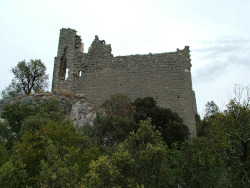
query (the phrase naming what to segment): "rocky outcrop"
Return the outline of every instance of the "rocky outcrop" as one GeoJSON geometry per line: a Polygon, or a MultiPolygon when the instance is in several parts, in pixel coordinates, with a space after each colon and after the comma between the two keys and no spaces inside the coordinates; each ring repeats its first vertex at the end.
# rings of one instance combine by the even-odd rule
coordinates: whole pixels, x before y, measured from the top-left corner
{"type": "Polygon", "coordinates": [[[49,101],[54,99],[57,100],[61,109],[77,127],[80,127],[85,124],[93,124],[93,121],[96,116],[96,107],[84,99],[84,97],[80,96],[74,96],[69,93],[63,93],[65,92],[57,93],[51,93],[47,92],[45,93],[41,93],[35,94],[28,96],[22,96],[10,99],[8,99],[0,100],[0,116],[2,110],[6,105],[10,105],[14,103],[19,102],[22,104],[34,104],[32,105],[40,104],[44,102],[49,101]]]}
{"type": "Polygon", "coordinates": [[[72,122],[78,126],[80,126],[86,124],[93,124],[93,120],[96,116],[95,110],[93,108],[91,104],[85,101],[81,100],[72,105],[72,106],[70,114],[70,118],[72,122]]]}

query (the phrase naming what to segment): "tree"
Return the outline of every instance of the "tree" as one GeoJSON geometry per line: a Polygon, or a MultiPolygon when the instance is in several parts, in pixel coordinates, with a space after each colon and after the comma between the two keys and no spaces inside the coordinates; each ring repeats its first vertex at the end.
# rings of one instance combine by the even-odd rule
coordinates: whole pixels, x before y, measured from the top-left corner
{"type": "MultiPolygon", "coordinates": [[[[41,170],[39,176],[39,183],[41,187],[75,187],[78,181],[79,173],[79,167],[77,163],[75,162],[74,164],[74,159],[72,155],[73,154],[69,152],[63,156],[59,156],[58,149],[54,143],[49,139],[45,148],[46,153],[45,151],[46,156],[44,160],[43,158],[40,163],[41,163],[41,170]]],[[[67,150],[71,150],[68,147],[67,150]]]]}
{"type": "Polygon", "coordinates": [[[135,119],[137,123],[141,120],[147,120],[145,119],[150,118],[152,119],[152,123],[155,127],[156,125],[156,130],[161,131],[163,140],[167,143],[170,148],[171,144],[177,141],[178,142],[182,142],[186,140],[189,136],[189,130],[187,126],[183,124],[183,120],[181,119],[177,113],[173,112],[169,109],[162,108],[156,105],[156,101],[151,97],[146,97],[144,98],[138,98],[132,103],[135,107],[136,111],[135,119]]]}
{"type": "Polygon", "coordinates": [[[171,181],[173,185],[180,187],[192,188],[195,187],[202,187],[206,188],[215,187],[230,187],[228,183],[228,179],[226,176],[226,169],[224,161],[220,158],[213,154],[213,150],[209,144],[209,139],[205,137],[196,138],[191,141],[187,141],[181,145],[181,148],[177,147],[173,147],[170,151],[171,155],[169,155],[169,160],[171,164],[171,181]]]}
{"type": "Polygon", "coordinates": [[[119,95],[111,96],[111,99],[106,100],[102,105],[103,111],[105,112],[101,113],[102,112],[98,113],[94,121],[94,126],[86,126],[86,129],[89,129],[89,134],[97,138],[103,146],[111,146],[115,144],[119,144],[121,142],[125,140],[131,131],[135,131],[138,127],[134,120],[134,117],[135,111],[129,100],[126,96],[117,94],[119,95]]]}
{"type": "Polygon", "coordinates": [[[44,124],[46,124],[50,121],[54,121],[59,123],[63,121],[65,117],[60,108],[57,100],[53,99],[36,105],[28,104],[14,103],[3,108],[1,116],[7,121],[0,122],[0,141],[5,143],[8,150],[11,150],[14,142],[15,141],[21,138],[25,131],[29,131],[33,132],[38,129],[44,124]]]}
{"type": "Polygon", "coordinates": [[[3,144],[0,143],[0,167],[6,162],[8,161],[9,157],[9,156],[6,149],[3,144]]]}
{"type": "Polygon", "coordinates": [[[209,101],[211,102],[206,102],[208,103],[204,106],[206,107],[205,112],[205,118],[212,117],[216,115],[216,113],[220,112],[219,111],[219,108],[215,103],[214,101],[209,101]]]}
{"type": "Polygon", "coordinates": [[[99,159],[91,162],[89,171],[84,178],[84,183],[89,187],[159,187],[168,187],[169,173],[169,169],[167,157],[168,157],[168,149],[166,145],[162,142],[161,133],[155,130],[155,127],[151,125],[151,120],[149,119],[145,121],[141,121],[139,129],[135,132],[131,132],[129,137],[124,141],[119,144],[113,151],[104,156],[99,157],[99,159]]]}
{"type": "Polygon", "coordinates": [[[205,114],[203,120],[199,119],[201,118],[197,116],[199,115],[196,115],[196,120],[197,126],[196,124],[197,130],[197,136],[200,137],[205,137],[209,135],[209,127],[211,123],[211,121],[217,117],[219,113],[220,113],[219,108],[214,101],[209,101],[211,102],[207,102],[207,104],[205,106],[205,114]]]}
{"type": "Polygon", "coordinates": [[[231,181],[232,187],[249,187],[250,181],[250,104],[249,106],[250,98],[249,94],[250,88],[248,87],[244,88],[236,87],[235,90],[235,98],[232,99],[227,106],[227,109],[223,112],[216,115],[210,122],[209,135],[211,147],[213,148],[215,155],[219,158],[223,159],[226,163],[228,167],[228,177],[231,181]],[[246,97],[242,97],[245,91],[246,97]]]}
{"type": "Polygon", "coordinates": [[[8,98],[12,98],[16,96],[22,95],[23,94],[22,90],[21,83],[17,82],[17,80],[13,79],[11,82],[11,84],[3,90],[1,94],[3,99],[8,98]]]}
{"type": "MultiPolygon", "coordinates": [[[[98,149],[89,137],[76,130],[76,127],[69,121],[58,122],[50,121],[34,131],[26,131],[20,141],[15,142],[13,148],[10,160],[4,163],[2,167],[0,167],[0,185],[5,185],[13,179],[17,181],[17,183],[24,182],[25,187],[70,187],[80,187],[76,185],[80,180],[81,176],[88,171],[90,162],[98,157],[99,153],[98,149]],[[25,173],[25,175],[20,176],[19,171],[25,173]]],[[[18,185],[12,187],[23,187],[18,185]]]]}
{"type": "Polygon", "coordinates": [[[41,62],[42,61],[37,59],[35,60],[30,60],[30,62],[27,62],[24,60],[18,63],[16,67],[12,68],[11,71],[14,75],[15,76],[10,85],[3,91],[2,92],[2,96],[3,98],[12,97],[23,94],[27,95],[34,91],[38,91],[40,90],[44,91],[47,88],[48,84],[47,82],[48,78],[48,74],[46,74],[46,69],[45,65],[41,62]]]}
{"type": "Polygon", "coordinates": [[[119,145],[119,151],[129,151],[132,157],[135,161],[135,168],[133,176],[138,185],[148,187],[168,187],[169,181],[169,170],[170,170],[168,162],[168,148],[166,144],[162,140],[161,134],[156,128],[156,127],[151,124],[151,119],[149,119],[140,122],[140,126],[136,133],[134,132],[130,133],[130,136],[124,142],[119,145]]]}
{"type": "Polygon", "coordinates": [[[1,187],[15,188],[18,187],[25,187],[27,182],[26,181],[27,177],[28,179],[28,175],[25,169],[26,165],[24,164],[20,158],[16,157],[12,157],[10,160],[3,164],[0,168],[0,183],[1,187]]]}
{"type": "Polygon", "coordinates": [[[0,135],[1,139],[4,140],[5,140],[7,149],[10,150],[11,150],[12,147],[14,142],[15,141],[20,138],[19,131],[20,131],[22,127],[22,123],[24,119],[28,117],[37,113],[37,108],[32,108],[32,106],[27,104],[14,103],[14,104],[7,106],[5,106],[3,110],[1,115],[6,121],[7,122],[0,123],[1,130],[3,130],[3,131],[0,135]]]}
{"type": "Polygon", "coordinates": [[[111,95],[111,98],[107,100],[101,105],[104,110],[106,114],[111,114],[117,116],[134,116],[135,112],[135,110],[133,106],[131,104],[129,99],[126,95],[118,94],[116,95],[111,95]]]}

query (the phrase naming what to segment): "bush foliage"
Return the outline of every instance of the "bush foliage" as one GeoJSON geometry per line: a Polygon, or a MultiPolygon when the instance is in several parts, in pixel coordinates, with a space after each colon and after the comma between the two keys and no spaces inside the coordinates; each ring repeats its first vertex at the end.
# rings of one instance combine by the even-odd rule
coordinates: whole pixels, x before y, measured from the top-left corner
{"type": "Polygon", "coordinates": [[[235,98],[231,100],[225,111],[220,111],[214,102],[208,102],[206,115],[202,120],[198,115],[196,116],[198,132],[198,138],[190,140],[188,130],[179,116],[170,110],[159,107],[154,99],[149,97],[136,99],[132,104],[125,95],[116,95],[105,101],[97,115],[93,125],[83,125],[80,129],[70,122],[60,109],[56,101],[51,101],[38,105],[16,103],[5,107],[2,112],[2,117],[6,120],[0,123],[0,185],[4,187],[188,187],[249,187],[250,150],[249,146],[250,136],[250,116],[249,101],[240,101],[235,98]]]}

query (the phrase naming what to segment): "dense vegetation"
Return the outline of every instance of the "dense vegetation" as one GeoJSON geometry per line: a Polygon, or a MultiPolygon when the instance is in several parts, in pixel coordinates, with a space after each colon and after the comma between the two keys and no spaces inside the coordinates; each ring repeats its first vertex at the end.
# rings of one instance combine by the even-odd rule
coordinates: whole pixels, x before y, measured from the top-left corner
{"type": "Polygon", "coordinates": [[[2,112],[2,117],[6,120],[0,123],[0,187],[191,187],[249,187],[250,147],[249,149],[250,133],[250,116],[249,101],[235,98],[230,101],[225,111],[220,111],[214,102],[209,102],[206,107],[206,113],[202,121],[197,114],[196,118],[197,122],[198,138],[190,140],[187,127],[183,123],[181,118],[175,113],[170,110],[159,107],[152,97],[138,98],[131,104],[128,98],[122,95],[115,95],[103,103],[102,110],[98,113],[93,125],[83,125],[81,129],[76,129],[75,125],[70,122],[60,109],[56,101],[45,102],[39,105],[16,103],[5,107],[2,112]]]}

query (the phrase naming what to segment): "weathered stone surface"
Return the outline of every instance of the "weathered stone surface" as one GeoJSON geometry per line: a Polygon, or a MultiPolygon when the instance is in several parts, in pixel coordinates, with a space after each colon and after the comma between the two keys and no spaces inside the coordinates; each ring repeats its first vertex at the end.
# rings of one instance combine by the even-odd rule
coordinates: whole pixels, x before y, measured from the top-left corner
{"type": "Polygon", "coordinates": [[[25,97],[20,100],[21,104],[26,104],[35,103],[36,101],[36,97],[32,96],[27,96],[25,97]]]}
{"type": "Polygon", "coordinates": [[[93,124],[93,121],[96,116],[95,110],[91,107],[91,104],[86,102],[80,101],[76,102],[78,103],[73,104],[71,109],[70,116],[71,121],[78,126],[80,126],[86,124],[93,124]]]}
{"type": "Polygon", "coordinates": [[[192,89],[191,72],[190,73],[191,66],[190,51],[188,45],[182,50],[177,49],[176,52],[153,54],[122,56],[113,57],[111,46],[107,45],[105,41],[101,40],[96,36],[87,53],[82,52],[83,47],[80,36],[76,35],[76,31],[71,29],[61,29],[57,57],[55,57],[53,77],[52,90],[63,91],[63,90],[72,92],[75,95],[82,95],[90,102],[95,105],[99,105],[113,94],[126,94],[132,101],[139,97],[145,97],[149,96],[155,98],[159,106],[170,109],[177,113],[182,117],[184,122],[189,128],[192,137],[196,137],[195,115],[196,111],[196,105],[195,94],[192,89]]]}
{"type": "MultiPolygon", "coordinates": [[[[35,94],[31,96],[21,96],[18,98],[9,99],[1,100],[0,103],[0,116],[2,110],[4,106],[19,102],[22,104],[34,104],[34,105],[43,103],[50,100],[54,99],[58,101],[61,110],[66,113],[66,114],[73,123],[77,125],[77,127],[80,127],[85,124],[91,124],[92,126],[96,113],[96,111],[92,104],[86,101],[83,97],[71,96],[65,96],[64,94],[60,93],[43,93],[39,94],[35,94]]],[[[1,122],[3,119],[0,118],[1,122]]]]}

